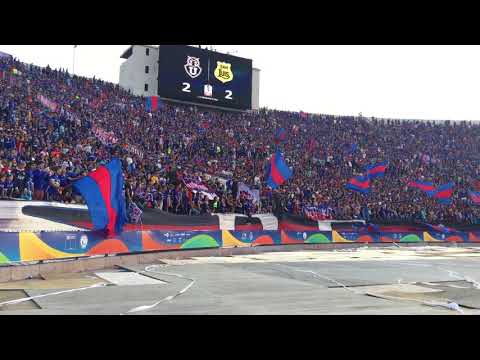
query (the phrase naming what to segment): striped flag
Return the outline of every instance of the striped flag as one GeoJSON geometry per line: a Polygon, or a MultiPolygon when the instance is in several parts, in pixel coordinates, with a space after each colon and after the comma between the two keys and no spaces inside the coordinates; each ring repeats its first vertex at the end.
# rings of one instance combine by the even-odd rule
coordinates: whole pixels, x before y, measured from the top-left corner
{"type": "Polygon", "coordinates": [[[388,165],[387,161],[367,166],[366,169],[367,176],[371,179],[372,179],[385,176],[385,172],[388,165]]]}
{"type": "Polygon", "coordinates": [[[370,190],[370,181],[368,176],[358,176],[349,180],[349,182],[344,186],[348,189],[359,192],[363,194],[368,194],[370,190]]]}
{"type": "Polygon", "coordinates": [[[428,229],[430,232],[434,232],[443,234],[448,235],[457,233],[459,232],[455,229],[447,227],[442,224],[436,225],[425,223],[425,225],[428,229]]]}
{"type": "Polygon", "coordinates": [[[119,159],[115,158],[106,165],[100,167],[86,176],[74,182],[73,187],[78,190],[86,202],[95,231],[104,229],[111,235],[122,232],[125,223],[127,219],[127,214],[125,206],[125,198],[123,189],[124,183],[124,179],[122,171],[122,164],[119,159]]]}
{"type": "Polygon", "coordinates": [[[438,187],[433,191],[427,192],[428,196],[438,200],[439,203],[446,205],[448,205],[452,203],[452,197],[455,184],[452,182],[447,183],[449,184],[442,185],[438,187]]]}
{"type": "Polygon", "coordinates": [[[435,191],[435,187],[432,182],[413,181],[412,181],[408,183],[408,186],[411,187],[417,188],[425,192],[435,191]]]}
{"type": "Polygon", "coordinates": [[[150,113],[153,112],[157,111],[160,107],[161,109],[161,102],[158,96],[151,96],[146,98],[146,111],[150,113]]]}
{"type": "Polygon", "coordinates": [[[280,150],[277,150],[272,156],[267,172],[266,179],[267,177],[267,185],[273,189],[277,188],[289,179],[293,174],[286,163],[281,154],[280,150]]]}
{"type": "Polygon", "coordinates": [[[480,192],[473,191],[469,191],[468,195],[469,195],[470,200],[476,205],[480,205],[480,192]]]}
{"type": "Polygon", "coordinates": [[[280,128],[277,132],[274,139],[275,144],[279,144],[284,142],[286,139],[286,132],[284,128],[280,128]]]}

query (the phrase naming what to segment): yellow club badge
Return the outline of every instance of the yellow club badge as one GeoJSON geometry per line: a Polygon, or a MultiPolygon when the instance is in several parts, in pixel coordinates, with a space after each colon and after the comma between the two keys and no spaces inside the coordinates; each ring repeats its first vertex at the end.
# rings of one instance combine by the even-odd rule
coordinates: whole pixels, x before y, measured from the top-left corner
{"type": "Polygon", "coordinates": [[[214,71],[214,75],[217,79],[223,83],[226,83],[233,80],[233,73],[231,69],[231,64],[222,62],[217,62],[217,66],[215,70],[214,71]]]}

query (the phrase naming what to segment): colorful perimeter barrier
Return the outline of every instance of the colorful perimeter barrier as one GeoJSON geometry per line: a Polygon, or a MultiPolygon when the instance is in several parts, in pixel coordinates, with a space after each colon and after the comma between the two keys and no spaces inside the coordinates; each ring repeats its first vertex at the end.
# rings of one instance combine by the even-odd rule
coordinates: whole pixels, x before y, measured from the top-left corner
{"type": "Polygon", "coordinates": [[[94,232],[22,232],[18,233],[10,232],[0,232],[0,264],[12,262],[48,260],[83,257],[110,254],[139,253],[143,252],[192,249],[241,247],[271,245],[310,244],[335,243],[388,243],[445,242],[468,243],[480,243],[480,231],[458,232],[454,235],[432,232],[366,233],[330,231],[224,231],[128,231],[115,238],[106,238],[94,232]]]}

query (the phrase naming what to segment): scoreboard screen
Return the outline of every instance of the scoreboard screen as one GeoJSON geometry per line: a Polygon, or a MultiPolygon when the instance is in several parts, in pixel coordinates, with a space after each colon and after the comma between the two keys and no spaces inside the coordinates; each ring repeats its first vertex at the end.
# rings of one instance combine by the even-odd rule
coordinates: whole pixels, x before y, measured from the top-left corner
{"type": "Polygon", "coordinates": [[[184,45],[160,45],[159,55],[158,96],[166,98],[242,110],[251,109],[252,83],[252,60],[184,45]]]}

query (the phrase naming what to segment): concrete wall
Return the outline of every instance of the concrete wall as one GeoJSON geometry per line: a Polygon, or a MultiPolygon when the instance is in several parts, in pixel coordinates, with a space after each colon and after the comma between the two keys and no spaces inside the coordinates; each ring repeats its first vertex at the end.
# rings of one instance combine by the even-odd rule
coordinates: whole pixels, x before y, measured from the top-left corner
{"type": "Polygon", "coordinates": [[[252,71],[252,110],[258,110],[260,107],[260,98],[259,100],[260,92],[260,70],[256,68],[253,68],[252,71]]]}
{"type": "Polygon", "coordinates": [[[31,231],[35,232],[46,231],[80,231],[85,229],[31,216],[24,215],[22,211],[23,206],[48,206],[61,208],[78,209],[86,210],[88,208],[84,205],[63,204],[51,202],[31,201],[6,201],[0,200],[0,242],[1,240],[1,232],[20,232],[31,231]]]}
{"type": "Polygon", "coordinates": [[[132,55],[120,65],[119,85],[123,88],[131,91],[134,95],[143,96],[156,96],[158,93],[158,69],[159,49],[153,47],[141,45],[132,45],[132,55]],[[149,73],[145,74],[145,66],[149,66],[149,73]],[[144,85],[148,83],[148,91],[144,91],[144,85]],[[149,56],[146,55],[146,49],[149,48],[149,56]]]}

